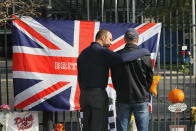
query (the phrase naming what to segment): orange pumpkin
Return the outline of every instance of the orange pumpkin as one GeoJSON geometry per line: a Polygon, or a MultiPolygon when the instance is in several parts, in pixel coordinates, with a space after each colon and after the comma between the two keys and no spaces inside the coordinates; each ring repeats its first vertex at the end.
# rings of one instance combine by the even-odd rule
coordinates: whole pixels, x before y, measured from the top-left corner
{"type": "Polygon", "coordinates": [[[184,98],[184,92],[182,90],[178,89],[174,89],[170,91],[168,95],[168,100],[172,103],[178,103],[183,102],[184,98]]]}

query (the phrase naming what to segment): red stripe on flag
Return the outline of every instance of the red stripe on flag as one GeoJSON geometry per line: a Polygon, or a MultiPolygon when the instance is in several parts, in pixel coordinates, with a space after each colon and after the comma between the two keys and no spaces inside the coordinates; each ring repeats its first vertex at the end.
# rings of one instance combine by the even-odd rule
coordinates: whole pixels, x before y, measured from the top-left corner
{"type": "Polygon", "coordinates": [[[108,84],[110,87],[114,89],[114,88],[113,84],[108,84]]]}
{"type": "Polygon", "coordinates": [[[90,43],[94,41],[94,36],[95,22],[81,21],[80,22],[80,26],[79,41],[79,55],[80,53],[80,52],[88,46],[90,45],[90,43]]]}
{"type": "MultiPolygon", "coordinates": [[[[81,21],[80,22],[80,26],[79,41],[79,54],[80,54],[82,50],[86,48],[86,47],[90,45],[90,43],[94,41],[94,36],[95,22],[81,21]]],[[[76,90],[74,98],[75,110],[79,110],[80,109],[79,100],[80,92],[79,85],[77,82],[76,90]]]]}
{"type": "MultiPolygon", "coordinates": [[[[137,30],[140,36],[140,34],[141,34],[153,26],[157,24],[158,23],[149,23],[145,25],[138,29],[137,30]]],[[[110,47],[110,49],[114,51],[114,50],[118,48],[124,44],[125,44],[124,37],[118,41],[117,42],[112,44],[110,47]]]]}
{"type": "MultiPolygon", "coordinates": [[[[60,48],[59,48],[54,44],[48,40],[36,31],[31,27],[21,20],[19,19],[14,20],[15,24],[16,23],[26,31],[34,37],[43,44],[47,46],[47,47],[51,49],[60,50],[60,48]]],[[[16,18],[16,16],[12,16],[15,18],[16,18]]]]}
{"type": "Polygon", "coordinates": [[[150,104],[149,107],[149,112],[152,112],[152,108],[150,104]]]}
{"type": "Polygon", "coordinates": [[[46,89],[45,89],[42,91],[36,94],[22,102],[15,106],[15,108],[20,109],[22,109],[31,104],[37,101],[50,94],[58,90],[64,86],[70,83],[68,82],[59,82],[54,85],[46,89]]]}
{"type": "Polygon", "coordinates": [[[138,29],[137,30],[140,36],[140,34],[141,34],[153,26],[157,24],[158,23],[149,23],[145,25],[138,29]]]}
{"type": "Polygon", "coordinates": [[[23,53],[13,53],[13,71],[23,71],[34,72],[52,74],[56,74],[73,75],[77,75],[77,58],[71,57],[63,57],[47,56],[35,55],[23,53]]]}
{"type": "Polygon", "coordinates": [[[111,77],[111,69],[109,69],[109,77],[111,77]]]}
{"type": "Polygon", "coordinates": [[[75,94],[74,100],[75,110],[80,110],[79,97],[80,99],[80,92],[79,83],[77,81],[77,84],[75,94]]]}
{"type": "Polygon", "coordinates": [[[154,58],[153,60],[152,58],[152,68],[154,68],[155,62],[154,58]]]}
{"type": "Polygon", "coordinates": [[[124,37],[118,41],[117,42],[112,44],[110,47],[110,49],[114,51],[114,50],[118,48],[124,44],[125,44],[124,37]]]}

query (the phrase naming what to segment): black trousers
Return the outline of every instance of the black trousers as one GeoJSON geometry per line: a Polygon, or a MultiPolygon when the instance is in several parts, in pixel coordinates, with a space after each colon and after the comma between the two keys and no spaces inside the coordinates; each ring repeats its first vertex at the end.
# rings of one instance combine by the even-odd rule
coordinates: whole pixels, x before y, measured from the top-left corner
{"type": "Polygon", "coordinates": [[[86,89],[81,89],[80,99],[80,103],[81,109],[83,112],[83,117],[82,121],[83,127],[82,131],[108,131],[108,114],[109,106],[108,97],[107,93],[105,89],[97,88],[88,88],[86,89]]]}

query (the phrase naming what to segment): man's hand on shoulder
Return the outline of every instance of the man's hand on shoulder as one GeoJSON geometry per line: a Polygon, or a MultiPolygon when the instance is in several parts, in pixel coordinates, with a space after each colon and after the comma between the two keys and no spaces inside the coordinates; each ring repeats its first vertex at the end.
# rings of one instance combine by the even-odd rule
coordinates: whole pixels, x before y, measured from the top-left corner
{"type": "Polygon", "coordinates": [[[150,50],[144,49],[146,48],[140,48],[142,49],[138,49],[145,54],[144,55],[150,56],[151,55],[149,51],[150,50]]]}

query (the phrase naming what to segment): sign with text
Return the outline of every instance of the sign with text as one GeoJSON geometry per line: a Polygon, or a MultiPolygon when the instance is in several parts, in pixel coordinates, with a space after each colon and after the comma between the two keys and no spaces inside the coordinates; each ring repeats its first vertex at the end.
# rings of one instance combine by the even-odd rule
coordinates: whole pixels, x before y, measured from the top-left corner
{"type": "Polygon", "coordinates": [[[172,112],[182,112],[186,110],[187,109],[187,105],[184,103],[175,103],[177,104],[173,104],[168,107],[168,109],[172,112]]]}
{"type": "Polygon", "coordinates": [[[187,129],[186,125],[170,125],[170,131],[187,131],[187,129]]]}

